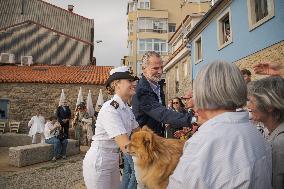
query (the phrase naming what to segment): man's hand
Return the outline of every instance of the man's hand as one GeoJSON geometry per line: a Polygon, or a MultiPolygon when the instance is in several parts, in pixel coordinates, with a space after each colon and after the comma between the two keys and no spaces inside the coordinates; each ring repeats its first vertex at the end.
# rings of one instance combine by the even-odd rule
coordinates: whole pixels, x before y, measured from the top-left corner
{"type": "Polygon", "coordinates": [[[279,64],[270,62],[263,62],[259,63],[257,65],[253,66],[254,71],[256,74],[265,75],[280,76],[281,74],[281,68],[282,70],[282,75],[283,73],[284,65],[279,64]]]}

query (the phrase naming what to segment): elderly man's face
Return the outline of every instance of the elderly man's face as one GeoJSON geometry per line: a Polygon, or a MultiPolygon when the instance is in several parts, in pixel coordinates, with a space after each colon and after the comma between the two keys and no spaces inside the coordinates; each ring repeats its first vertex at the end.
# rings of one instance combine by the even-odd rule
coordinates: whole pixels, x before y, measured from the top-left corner
{"type": "Polygon", "coordinates": [[[149,58],[149,61],[146,67],[144,68],[143,73],[146,78],[151,81],[157,83],[161,80],[163,70],[163,66],[161,58],[154,56],[153,56],[149,58]]]}

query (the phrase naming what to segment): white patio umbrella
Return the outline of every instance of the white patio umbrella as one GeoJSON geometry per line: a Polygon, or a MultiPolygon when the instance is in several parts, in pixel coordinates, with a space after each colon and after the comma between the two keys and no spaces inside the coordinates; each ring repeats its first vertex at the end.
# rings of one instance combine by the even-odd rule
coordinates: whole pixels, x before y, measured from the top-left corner
{"type": "Polygon", "coordinates": [[[82,88],[80,87],[77,99],[76,106],[80,104],[81,102],[85,102],[83,101],[82,88]]]}
{"type": "Polygon", "coordinates": [[[63,105],[64,102],[66,98],[65,95],[64,90],[63,88],[60,96],[59,105],[59,106],[63,105]]]}
{"type": "Polygon", "coordinates": [[[96,104],[95,109],[98,110],[98,106],[102,106],[104,103],[103,94],[102,93],[102,89],[100,89],[98,98],[96,104]]]}
{"type": "Polygon", "coordinates": [[[86,102],[87,110],[88,114],[93,117],[94,115],[94,109],[92,99],[91,90],[89,90],[87,98],[87,104],[86,102]]]}

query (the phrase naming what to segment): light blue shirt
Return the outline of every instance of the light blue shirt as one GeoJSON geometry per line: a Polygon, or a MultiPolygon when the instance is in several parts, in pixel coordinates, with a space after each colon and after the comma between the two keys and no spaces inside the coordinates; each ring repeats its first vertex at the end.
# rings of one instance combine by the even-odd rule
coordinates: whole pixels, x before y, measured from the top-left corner
{"type": "Polygon", "coordinates": [[[272,169],[271,160],[271,148],[259,132],[249,121],[248,112],[227,112],[213,118],[204,123],[199,129],[185,144],[184,150],[179,162],[174,172],[170,177],[169,182],[168,189],[226,189],[239,188],[262,189],[271,189],[271,181],[272,169]]]}
{"type": "Polygon", "coordinates": [[[160,93],[160,85],[159,84],[155,84],[152,82],[148,80],[148,81],[150,85],[150,86],[155,93],[158,97],[160,105],[161,103],[162,105],[162,101],[160,93]]]}

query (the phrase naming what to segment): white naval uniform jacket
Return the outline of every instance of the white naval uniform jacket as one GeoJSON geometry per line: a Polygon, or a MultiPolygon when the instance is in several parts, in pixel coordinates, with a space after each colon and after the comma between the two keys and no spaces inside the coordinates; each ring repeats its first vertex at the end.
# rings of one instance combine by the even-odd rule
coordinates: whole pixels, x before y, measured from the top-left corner
{"type": "Polygon", "coordinates": [[[112,99],[104,103],[99,113],[96,121],[96,125],[95,134],[92,138],[93,142],[102,147],[107,148],[119,148],[115,141],[114,138],[117,136],[124,134],[130,135],[133,129],[137,128],[139,126],[130,107],[125,103],[122,100],[118,95],[114,95],[112,99]]]}

